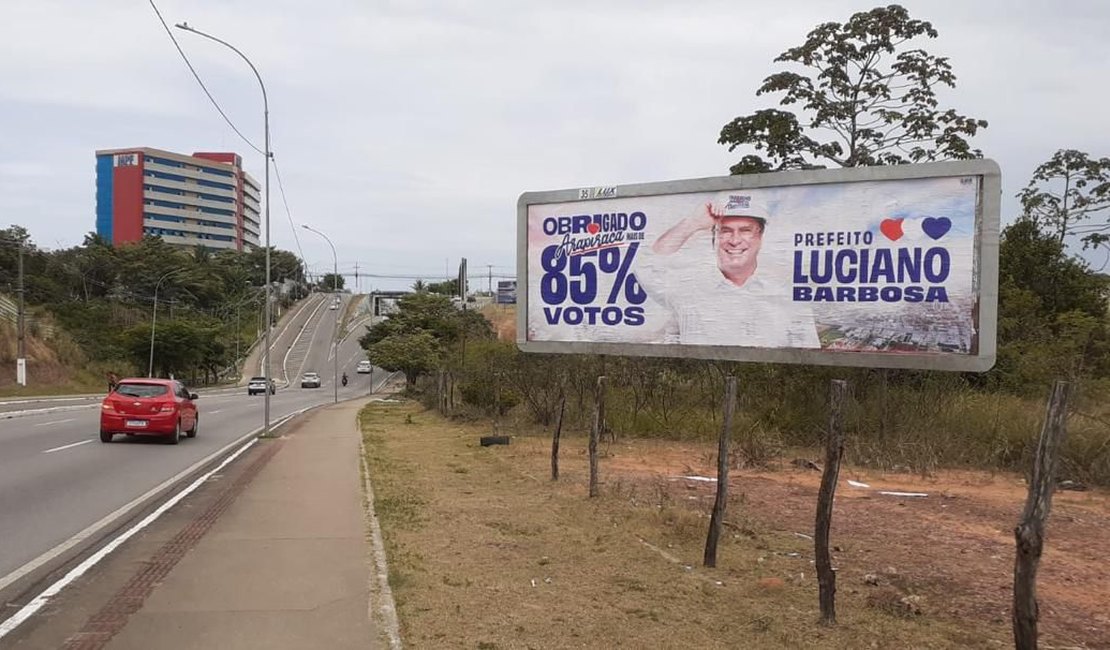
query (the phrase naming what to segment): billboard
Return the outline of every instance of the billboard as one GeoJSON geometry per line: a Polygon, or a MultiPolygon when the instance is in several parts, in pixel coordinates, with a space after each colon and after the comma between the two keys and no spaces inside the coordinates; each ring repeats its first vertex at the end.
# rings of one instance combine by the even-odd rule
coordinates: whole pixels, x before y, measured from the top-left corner
{"type": "Polygon", "coordinates": [[[522,194],[518,204],[518,278],[524,285],[518,317],[518,346],[526,352],[594,353],[833,365],[985,371],[995,364],[1000,171],[993,161],[979,160],[884,167],[785,172],[522,194]]]}
{"type": "Polygon", "coordinates": [[[517,301],[516,292],[517,294],[517,282],[514,280],[510,281],[498,281],[497,287],[496,304],[515,304],[517,301]]]}

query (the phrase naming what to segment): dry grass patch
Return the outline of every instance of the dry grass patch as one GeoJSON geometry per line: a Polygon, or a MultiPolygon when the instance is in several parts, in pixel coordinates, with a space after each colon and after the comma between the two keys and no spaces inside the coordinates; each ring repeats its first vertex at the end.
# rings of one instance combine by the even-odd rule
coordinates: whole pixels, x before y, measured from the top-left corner
{"type": "Polygon", "coordinates": [[[451,422],[413,403],[371,403],[361,415],[369,465],[391,567],[390,575],[407,645],[413,647],[504,648],[907,648],[988,647],[998,631],[927,615],[908,616],[886,601],[869,603],[860,585],[841,583],[838,604],[841,624],[833,629],[817,626],[817,597],[809,541],[767,529],[744,516],[743,493],[736,489],[715,570],[700,568],[711,498],[681,481],[619,473],[607,458],[602,461],[603,497],[587,499],[585,439],[563,437],[560,482],[548,481],[550,444],[546,438],[514,438],[510,446],[482,448],[477,441],[487,427],[451,422]]]}

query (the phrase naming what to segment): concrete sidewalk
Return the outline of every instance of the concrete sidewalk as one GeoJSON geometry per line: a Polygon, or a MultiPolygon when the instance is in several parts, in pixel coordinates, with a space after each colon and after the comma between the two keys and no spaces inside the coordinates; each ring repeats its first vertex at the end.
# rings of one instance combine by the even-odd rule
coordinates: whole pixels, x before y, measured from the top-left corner
{"type": "Polygon", "coordinates": [[[147,577],[142,569],[76,635],[70,636],[66,647],[104,647],[114,649],[235,649],[374,648],[385,647],[370,616],[371,565],[359,457],[361,446],[356,416],[365,399],[313,411],[276,440],[262,441],[237,462],[245,465],[235,477],[227,476],[217,499],[190,520],[145,563],[148,574],[167,556],[174,556],[164,574],[147,577]],[[119,616],[129,599],[142,603],[130,613],[119,616]]]}

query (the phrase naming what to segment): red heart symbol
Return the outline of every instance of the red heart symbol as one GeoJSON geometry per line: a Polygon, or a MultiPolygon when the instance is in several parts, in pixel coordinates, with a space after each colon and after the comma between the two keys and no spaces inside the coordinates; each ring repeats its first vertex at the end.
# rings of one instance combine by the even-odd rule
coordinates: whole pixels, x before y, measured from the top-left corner
{"type": "Polygon", "coordinates": [[[903,236],[902,224],[904,219],[902,218],[898,218],[896,219],[885,219],[880,224],[880,230],[886,237],[892,241],[896,241],[903,236]]]}
{"type": "Polygon", "coordinates": [[[597,234],[600,230],[600,226],[596,223],[588,223],[587,229],[590,234],[597,234]]]}

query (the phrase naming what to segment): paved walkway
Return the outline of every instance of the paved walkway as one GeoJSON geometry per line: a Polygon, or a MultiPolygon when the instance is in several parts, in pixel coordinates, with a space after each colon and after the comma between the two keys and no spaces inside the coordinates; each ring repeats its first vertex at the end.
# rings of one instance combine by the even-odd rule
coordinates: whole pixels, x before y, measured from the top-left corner
{"type": "Polygon", "coordinates": [[[302,422],[290,428],[280,440],[259,441],[197,504],[181,503],[174,529],[156,533],[158,544],[119,549],[119,553],[138,555],[129,559],[130,575],[107,601],[101,598],[77,633],[69,633],[65,647],[150,650],[264,648],[268,650],[319,648],[386,648],[370,618],[370,559],[359,457],[360,445],[356,416],[365,399],[311,412],[302,422]]]}

